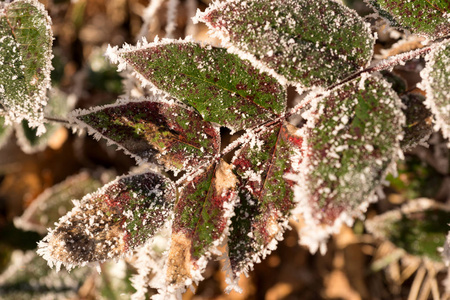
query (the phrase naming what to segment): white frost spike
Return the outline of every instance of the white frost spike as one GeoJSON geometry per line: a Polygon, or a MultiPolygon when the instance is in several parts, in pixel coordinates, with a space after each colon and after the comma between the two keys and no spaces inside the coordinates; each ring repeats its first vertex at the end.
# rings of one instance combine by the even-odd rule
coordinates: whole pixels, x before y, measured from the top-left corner
{"type": "MultiPolygon", "coordinates": [[[[434,46],[431,52],[425,57],[426,61],[426,67],[420,74],[423,80],[420,85],[426,92],[426,99],[425,104],[432,112],[435,118],[436,130],[442,130],[443,136],[450,140],[450,58],[450,40],[446,40],[441,43],[434,46]]],[[[449,140],[448,146],[450,147],[450,142],[449,140]]]]}

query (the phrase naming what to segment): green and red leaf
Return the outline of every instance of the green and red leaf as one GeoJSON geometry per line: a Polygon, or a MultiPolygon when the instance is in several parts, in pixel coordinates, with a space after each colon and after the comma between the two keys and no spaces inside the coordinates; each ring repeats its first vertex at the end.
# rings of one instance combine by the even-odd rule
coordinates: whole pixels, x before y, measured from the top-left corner
{"type": "Polygon", "coordinates": [[[100,171],[92,175],[85,171],[68,178],[62,182],[46,190],[35,199],[29,207],[24,211],[22,216],[14,219],[14,223],[16,227],[26,231],[35,231],[41,234],[45,234],[48,228],[52,227],[65,213],[71,210],[74,206],[72,200],[76,199],[80,199],[85,195],[94,192],[107,182],[113,179],[113,172],[100,171]]]}
{"type": "Polygon", "coordinates": [[[152,158],[170,170],[181,171],[192,168],[205,163],[213,158],[218,152],[220,148],[220,134],[217,128],[209,122],[204,121],[197,112],[173,101],[161,100],[152,98],[120,102],[116,104],[99,107],[89,110],[82,110],[74,111],[71,115],[73,122],[86,128],[97,137],[102,137],[113,143],[136,159],[139,163],[151,160],[152,158]]]}
{"type": "Polygon", "coordinates": [[[325,0],[285,0],[281,1],[261,0],[251,0],[245,1],[231,0],[222,2],[217,1],[204,12],[197,15],[195,19],[206,23],[213,33],[218,36],[229,50],[252,62],[254,66],[277,77],[280,81],[300,87],[327,86],[331,85],[366,66],[372,57],[374,40],[369,26],[358,16],[356,12],[335,1],[325,0]]]}
{"type": "Polygon", "coordinates": [[[376,200],[375,191],[390,169],[395,166],[395,162],[401,155],[400,144],[404,123],[404,116],[401,110],[402,104],[397,95],[379,74],[374,76],[366,76],[354,79],[330,91],[312,102],[311,109],[302,115],[309,121],[300,131],[303,138],[304,158],[300,166],[295,189],[296,198],[299,203],[298,209],[303,213],[307,226],[304,232],[300,233],[302,242],[308,243],[312,251],[317,250],[330,233],[337,231],[343,223],[351,224],[355,216],[360,216],[370,201],[376,200]]]}
{"type": "Polygon", "coordinates": [[[236,184],[237,182],[229,164],[222,160],[219,162],[211,165],[185,182],[174,210],[174,219],[172,229],[172,241],[169,253],[167,277],[169,284],[176,286],[185,285],[187,280],[196,279],[196,270],[202,270],[211,251],[215,251],[225,237],[228,231],[235,201],[237,197],[236,184]]]}
{"type": "Polygon", "coordinates": [[[279,123],[248,140],[233,159],[233,166],[239,182],[240,194],[240,199],[235,208],[235,215],[232,219],[232,229],[228,240],[229,256],[233,277],[238,278],[241,273],[246,273],[260,257],[268,254],[274,247],[284,231],[291,210],[295,207],[293,189],[294,182],[286,178],[286,174],[294,172],[295,166],[301,162],[301,150],[302,138],[296,134],[297,128],[288,123],[279,123]]]}
{"type": "Polygon", "coordinates": [[[430,109],[434,116],[436,128],[441,130],[444,136],[450,140],[450,79],[450,40],[446,40],[438,45],[426,56],[426,68],[420,73],[423,80],[421,86],[426,90],[426,99],[425,104],[430,109]]]}
{"type": "Polygon", "coordinates": [[[407,29],[413,33],[426,36],[430,38],[435,39],[446,36],[450,34],[450,3],[445,0],[411,0],[407,1],[401,0],[365,0],[380,16],[388,20],[392,27],[407,29]]]}
{"type": "Polygon", "coordinates": [[[46,131],[43,125],[43,109],[47,102],[46,91],[50,84],[50,76],[52,52],[52,44],[53,36],[51,28],[51,21],[43,5],[35,0],[20,0],[10,3],[0,3],[0,103],[6,111],[10,120],[14,122],[19,122],[24,119],[28,120],[31,127],[38,127],[38,135],[46,131]]]}
{"type": "Polygon", "coordinates": [[[59,221],[58,225],[39,244],[38,253],[46,259],[50,266],[56,265],[59,270],[61,264],[69,269],[79,265],[84,265],[91,262],[103,261],[121,256],[150,239],[170,218],[176,195],[175,188],[171,181],[161,175],[151,172],[134,175],[122,176],[111,182],[95,192],[87,195],[80,201],[75,203],[75,207],[59,221]]]}
{"type": "Polygon", "coordinates": [[[226,49],[203,46],[190,41],[162,40],[164,41],[140,45],[134,48],[126,47],[120,50],[109,48],[107,53],[113,63],[120,63],[119,69],[125,65],[129,65],[136,71],[143,82],[167,93],[181,101],[193,107],[208,121],[237,130],[248,128],[270,120],[284,112],[286,107],[286,89],[270,76],[259,72],[248,61],[242,60],[234,54],[228,53],[226,49]]]}

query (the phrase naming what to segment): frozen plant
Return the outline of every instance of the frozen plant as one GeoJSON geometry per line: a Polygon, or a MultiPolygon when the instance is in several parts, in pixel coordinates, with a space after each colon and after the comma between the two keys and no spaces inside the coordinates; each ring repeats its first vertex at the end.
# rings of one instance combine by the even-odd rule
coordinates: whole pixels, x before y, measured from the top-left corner
{"type": "MultiPolygon", "coordinates": [[[[199,282],[208,261],[216,254],[227,260],[228,290],[238,289],[237,280],[274,249],[288,227],[289,217],[301,217],[306,225],[300,233],[300,242],[314,252],[326,252],[326,240],[344,224],[352,225],[354,218],[362,218],[368,204],[377,200],[376,191],[388,173],[395,172],[397,160],[403,158],[403,151],[425,141],[433,129],[427,120],[432,116],[435,129],[450,139],[450,66],[450,6],[444,1],[367,0],[368,4],[392,26],[426,38],[421,48],[374,62],[373,55],[376,37],[371,28],[355,11],[335,0],[229,0],[213,2],[206,11],[197,13],[193,22],[203,22],[209,27],[211,36],[220,38],[225,49],[196,42],[190,37],[181,40],[163,39],[149,43],[144,39],[135,46],[109,47],[106,54],[120,70],[131,69],[144,86],[150,88],[154,95],[147,98],[122,98],[115,104],[70,112],[68,120],[73,128],[84,128],[98,139],[103,138],[136,159],[144,171],[121,176],[78,201],[40,243],[38,252],[53,266],[70,268],[121,257],[141,248],[140,255],[151,255],[153,238],[161,231],[170,238],[163,251],[148,259],[139,278],[145,278],[151,264],[157,277],[148,283],[160,292],[159,297],[178,296],[189,286],[199,282]],[[394,75],[380,72],[424,55],[427,67],[421,72],[426,98],[423,105],[423,96],[400,91],[394,75]],[[303,99],[293,108],[287,107],[287,89],[294,86],[303,99]],[[220,127],[228,128],[239,137],[229,145],[221,145],[220,127]],[[304,122],[296,126],[288,122],[289,118],[300,114],[304,122]]],[[[17,90],[2,88],[0,95],[9,123],[21,118],[21,106],[16,104],[17,90]]],[[[36,1],[18,1],[4,5],[0,12],[3,19],[9,20],[9,7],[17,3],[36,4],[36,1]]],[[[10,21],[3,21],[2,30],[10,28],[10,21]]],[[[147,284],[134,280],[135,285],[145,289],[147,284]]]]}

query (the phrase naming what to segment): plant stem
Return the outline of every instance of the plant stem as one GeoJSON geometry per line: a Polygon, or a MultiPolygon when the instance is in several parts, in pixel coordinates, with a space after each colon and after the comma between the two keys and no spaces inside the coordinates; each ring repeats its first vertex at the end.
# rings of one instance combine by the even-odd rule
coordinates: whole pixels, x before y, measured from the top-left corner
{"type": "Polygon", "coordinates": [[[70,122],[67,120],[62,118],[51,116],[44,116],[45,121],[50,122],[58,123],[66,125],[70,125],[70,122]]]}

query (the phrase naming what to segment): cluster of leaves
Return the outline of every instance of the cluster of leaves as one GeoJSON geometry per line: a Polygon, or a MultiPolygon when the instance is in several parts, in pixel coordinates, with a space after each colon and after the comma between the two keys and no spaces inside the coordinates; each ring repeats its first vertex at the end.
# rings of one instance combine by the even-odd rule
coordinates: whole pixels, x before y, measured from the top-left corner
{"type": "MultiPolygon", "coordinates": [[[[375,191],[389,172],[395,171],[395,162],[402,157],[402,150],[423,142],[432,130],[425,120],[431,116],[446,138],[450,138],[449,71],[450,50],[448,5],[441,1],[366,1],[394,26],[428,37],[429,45],[419,51],[395,56],[369,69],[376,39],[367,23],[353,10],[334,0],[305,1],[291,0],[229,0],[214,3],[204,12],[198,12],[193,21],[206,23],[212,35],[220,38],[226,49],[197,43],[189,38],[183,40],[157,39],[150,44],[144,40],[135,46],[109,47],[107,55],[120,69],[131,68],[137,78],[155,94],[151,98],[122,98],[115,104],[70,112],[68,119],[74,128],[84,128],[96,138],[103,138],[136,159],[144,170],[120,177],[81,199],[40,244],[38,252],[52,265],[71,268],[122,256],[145,244],[149,245],[160,230],[169,230],[170,242],[156,265],[161,276],[149,284],[161,291],[161,295],[178,294],[191,284],[200,281],[207,262],[215,254],[222,254],[229,263],[229,287],[237,289],[236,280],[274,249],[281,238],[291,216],[300,216],[306,225],[300,233],[300,242],[313,251],[324,251],[327,238],[344,224],[352,224],[354,218],[362,216],[369,203],[376,200],[375,191]],[[419,96],[406,93],[400,98],[392,83],[396,80],[377,72],[427,52],[426,67],[421,74],[427,96],[424,107],[419,96]],[[292,108],[287,107],[287,89],[290,85],[305,95],[298,105],[292,108]],[[239,137],[229,145],[221,145],[220,127],[228,128],[239,137]],[[301,115],[304,121],[300,129],[287,121],[292,115],[301,115]],[[227,162],[226,155],[234,152],[233,158],[227,162]]],[[[48,83],[48,68],[38,64],[48,63],[49,54],[42,59],[42,40],[51,44],[51,36],[34,21],[28,24],[37,34],[27,33],[25,43],[16,30],[28,21],[22,15],[48,20],[38,2],[21,0],[8,5],[0,4],[1,29],[10,35],[1,38],[4,60],[0,80],[0,99],[8,123],[27,119],[31,126],[41,126],[43,102],[35,110],[27,101],[39,93],[41,100],[48,83]],[[40,66],[29,71],[27,64],[35,62],[40,66]]]]}

